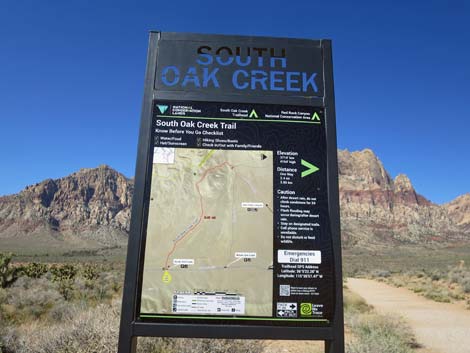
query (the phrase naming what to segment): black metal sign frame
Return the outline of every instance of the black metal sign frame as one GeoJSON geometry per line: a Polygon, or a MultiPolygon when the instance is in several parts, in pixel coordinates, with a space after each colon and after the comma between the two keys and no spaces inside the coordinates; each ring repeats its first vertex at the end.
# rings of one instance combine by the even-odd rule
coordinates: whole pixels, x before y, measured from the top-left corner
{"type": "Polygon", "coordinates": [[[325,353],[344,353],[344,332],[340,227],[336,126],[331,44],[331,40],[313,40],[235,36],[204,35],[157,32],[150,33],[144,91],[135,176],[135,183],[126,267],[120,328],[118,353],[136,353],[137,337],[181,337],[204,338],[255,339],[320,340],[325,341],[325,353]],[[151,152],[153,148],[152,131],[153,103],[155,99],[205,101],[275,104],[279,103],[279,95],[260,92],[242,95],[228,92],[214,94],[185,90],[183,98],[180,90],[165,89],[157,80],[159,50],[162,50],[162,38],[167,42],[174,41],[192,40],[196,42],[213,41],[224,41],[233,45],[263,41],[268,46],[272,44],[311,46],[321,53],[311,60],[320,60],[321,69],[320,86],[317,94],[286,94],[282,96],[282,103],[301,106],[320,107],[324,110],[327,151],[327,173],[328,207],[332,240],[335,294],[333,319],[327,327],[300,327],[270,325],[210,324],[162,322],[149,322],[139,318],[140,293],[142,282],[143,261],[145,246],[146,222],[148,209],[144,205],[150,186],[148,182],[152,166],[151,152]]]}

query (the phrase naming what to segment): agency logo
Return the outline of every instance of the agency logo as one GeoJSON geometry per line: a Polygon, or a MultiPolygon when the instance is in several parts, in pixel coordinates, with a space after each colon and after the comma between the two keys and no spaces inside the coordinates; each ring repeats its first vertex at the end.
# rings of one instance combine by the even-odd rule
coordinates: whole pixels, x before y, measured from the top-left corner
{"type": "Polygon", "coordinates": [[[313,310],[312,303],[301,303],[300,306],[300,315],[303,316],[312,316],[313,314],[313,310]]]}
{"type": "Polygon", "coordinates": [[[168,105],[157,105],[158,108],[161,114],[163,114],[167,111],[168,107],[168,105]]]}

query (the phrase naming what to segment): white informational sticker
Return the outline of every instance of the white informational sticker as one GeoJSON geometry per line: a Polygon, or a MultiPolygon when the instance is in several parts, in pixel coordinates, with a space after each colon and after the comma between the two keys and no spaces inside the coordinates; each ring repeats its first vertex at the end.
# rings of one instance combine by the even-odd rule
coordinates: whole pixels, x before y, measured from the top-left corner
{"type": "Polygon", "coordinates": [[[321,251],[307,250],[278,250],[278,263],[311,264],[321,264],[321,251]]]}
{"type": "Polygon", "coordinates": [[[279,296],[290,296],[291,291],[290,290],[290,285],[282,285],[281,283],[279,291],[279,296]]]}
{"type": "Polygon", "coordinates": [[[242,202],[241,205],[241,207],[246,208],[262,208],[264,207],[264,203],[254,202],[242,202]]]}
{"type": "Polygon", "coordinates": [[[175,148],[159,147],[154,147],[153,162],[155,164],[174,164],[175,158],[175,148]]]}
{"type": "Polygon", "coordinates": [[[297,303],[289,302],[278,302],[277,305],[277,312],[276,316],[279,317],[289,318],[293,318],[297,317],[297,303]]]}
{"type": "Polygon", "coordinates": [[[256,252],[236,252],[235,254],[235,258],[256,258],[256,252]]]}
{"type": "Polygon", "coordinates": [[[173,264],[176,265],[194,265],[194,259],[173,259],[173,264]]]}
{"type": "Polygon", "coordinates": [[[245,315],[245,297],[236,295],[220,294],[174,294],[172,301],[172,309],[173,313],[184,314],[203,314],[236,315],[245,315]]]}

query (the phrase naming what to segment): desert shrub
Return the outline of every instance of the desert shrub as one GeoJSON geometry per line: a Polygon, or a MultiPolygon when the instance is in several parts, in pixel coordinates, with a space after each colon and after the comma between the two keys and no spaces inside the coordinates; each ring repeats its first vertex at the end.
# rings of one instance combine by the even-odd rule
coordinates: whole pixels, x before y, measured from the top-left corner
{"type": "Polygon", "coordinates": [[[438,281],[443,277],[441,273],[440,272],[436,270],[437,271],[433,271],[430,275],[431,280],[434,281],[438,281]]]}
{"type": "Polygon", "coordinates": [[[448,294],[449,292],[449,296],[451,299],[458,300],[465,300],[465,295],[461,294],[457,292],[449,291],[448,294]]]}
{"type": "Polygon", "coordinates": [[[85,264],[81,270],[81,273],[84,279],[85,279],[88,281],[93,281],[99,278],[99,272],[100,274],[99,267],[95,264],[87,264],[86,266],[85,264]]]}
{"type": "Polygon", "coordinates": [[[23,265],[20,269],[20,274],[32,278],[40,278],[48,272],[48,266],[45,264],[33,262],[26,265],[23,265]]]}
{"type": "Polygon", "coordinates": [[[450,295],[448,291],[435,288],[431,288],[424,292],[424,297],[437,302],[447,303],[451,303],[450,295]]]}
{"type": "Polygon", "coordinates": [[[48,271],[48,267],[46,264],[33,262],[34,263],[29,263],[26,265],[21,266],[21,271],[20,269],[21,275],[23,275],[32,278],[40,278],[45,275],[48,271]]]}
{"type": "Polygon", "coordinates": [[[97,278],[93,280],[89,280],[79,277],[75,279],[74,286],[74,298],[83,301],[94,303],[98,303],[111,300],[120,292],[121,286],[121,279],[116,273],[110,272],[104,272],[99,274],[97,278]]]}
{"type": "Polygon", "coordinates": [[[36,325],[22,326],[17,328],[14,333],[9,335],[5,340],[8,348],[15,353],[116,353],[117,344],[119,316],[114,305],[102,304],[93,309],[82,311],[75,307],[69,318],[65,319],[62,323],[53,325],[52,324],[40,326],[36,325]]]}
{"type": "Polygon", "coordinates": [[[448,277],[449,281],[452,283],[458,284],[461,286],[462,290],[465,294],[469,294],[470,292],[470,271],[468,271],[462,264],[461,266],[454,268],[449,272],[448,277]]]}
{"type": "Polygon", "coordinates": [[[458,269],[454,269],[450,271],[448,277],[450,282],[453,283],[458,283],[461,281],[462,275],[462,271],[461,271],[458,269]]]}
{"type": "Polygon", "coordinates": [[[58,290],[59,292],[65,300],[69,300],[73,297],[74,293],[74,284],[73,280],[63,280],[58,283],[58,290]]]}
{"type": "Polygon", "coordinates": [[[73,297],[74,287],[74,280],[78,270],[76,266],[72,264],[64,264],[60,265],[55,265],[51,266],[50,271],[52,275],[52,281],[58,283],[58,290],[65,300],[69,300],[73,297]]]}
{"type": "Polygon", "coordinates": [[[56,305],[61,302],[62,299],[60,294],[53,284],[44,278],[38,279],[34,279],[27,277],[21,277],[8,290],[6,301],[6,306],[7,312],[5,316],[11,320],[17,322],[23,322],[40,317],[46,313],[56,305]]]}
{"type": "Polygon", "coordinates": [[[11,285],[15,282],[18,277],[18,268],[11,265],[11,261],[14,256],[10,253],[6,254],[0,253],[0,288],[5,288],[11,285]]]}
{"type": "Polygon", "coordinates": [[[75,265],[71,264],[63,264],[59,265],[55,264],[51,266],[50,271],[52,275],[52,279],[54,282],[58,282],[66,280],[70,280],[74,279],[78,271],[77,267],[75,265]]]}
{"type": "Polygon", "coordinates": [[[416,273],[416,276],[419,278],[421,278],[425,277],[425,273],[421,271],[420,271],[416,273]]]}
{"type": "Polygon", "coordinates": [[[391,274],[390,271],[386,270],[375,270],[371,273],[373,277],[385,278],[390,277],[391,274]]]}
{"type": "Polygon", "coordinates": [[[403,279],[399,278],[391,278],[389,282],[394,286],[399,288],[405,286],[406,284],[406,283],[403,279]]]}
{"type": "Polygon", "coordinates": [[[0,306],[5,303],[6,303],[7,297],[7,293],[8,293],[6,289],[0,288],[0,306]]]}
{"type": "Polygon", "coordinates": [[[5,347],[4,343],[3,338],[6,332],[6,319],[2,309],[5,302],[6,304],[7,294],[7,293],[5,289],[0,288],[0,352],[4,352],[6,348],[5,347]]]}
{"type": "Polygon", "coordinates": [[[116,273],[110,272],[101,273],[97,281],[96,285],[98,297],[99,300],[111,299],[115,295],[120,292],[122,284],[120,277],[116,273]]]}
{"type": "Polygon", "coordinates": [[[88,309],[88,305],[81,303],[72,303],[64,301],[60,301],[60,302],[53,306],[47,313],[47,318],[49,322],[54,323],[67,322],[73,320],[75,316],[78,313],[87,309],[88,309]]]}
{"type": "Polygon", "coordinates": [[[141,338],[138,342],[138,353],[222,353],[262,353],[264,346],[262,341],[254,340],[230,340],[226,339],[222,340],[206,339],[193,339],[153,338],[141,338]]]}
{"type": "Polygon", "coordinates": [[[363,313],[367,312],[371,310],[371,308],[362,297],[354,293],[349,290],[344,290],[344,296],[343,300],[344,310],[349,313],[363,313]]]}
{"type": "Polygon", "coordinates": [[[350,317],[348,321],[355,338],[352,342],[348,343],[347,348],[347,353],[412,353],[411,347],[416,345],[410,327],[399,318],[391,316],[385,316],[374,314],[366,314],[350,317]]]}
{"type": "Polygon", "coordinates": [[[470,276],[467,278],[463,278],[461,281],[462,290],[467,294],[470,294],[470,276]]]}
{"type": "MultiPolygon", "coordinates": [[[[5,344],[13,353],[115,353],[117,349],[119,320],[119,301],[114,301],[110,304],[102,304],[93,309],[84,310],[74,305],[72,315],[59,324],[37,325],[23,325],[4,337],[5,344]]],[[[175,339],[163,338],[157,339],[144,338],[138,340],[138,353],[261,353],[263,346],[259,341],[188,339],[175,339]]]]}

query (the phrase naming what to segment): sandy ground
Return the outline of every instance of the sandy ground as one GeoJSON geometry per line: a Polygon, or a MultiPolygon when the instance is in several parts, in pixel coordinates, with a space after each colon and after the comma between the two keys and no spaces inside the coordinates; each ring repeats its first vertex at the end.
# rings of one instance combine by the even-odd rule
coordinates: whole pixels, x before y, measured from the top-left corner
{"type": "Polygon", "coordinates": [[[324,353],[324,343],[317,341],[266,341],[265,346],[264,353],[324,353]]]}
{"type": "Polygon", "coordinates": [[[440,353],[470,353],[470,311],[457,304],[438,303],[428,300],[413,293],[406,289],[392,287],[386,284],[371,280],[350,278],[347,282],[347,287],[361,296],[379,312],[397,314],[403,316],[413,328],[418,342],[433,352],[440,353]]]}

